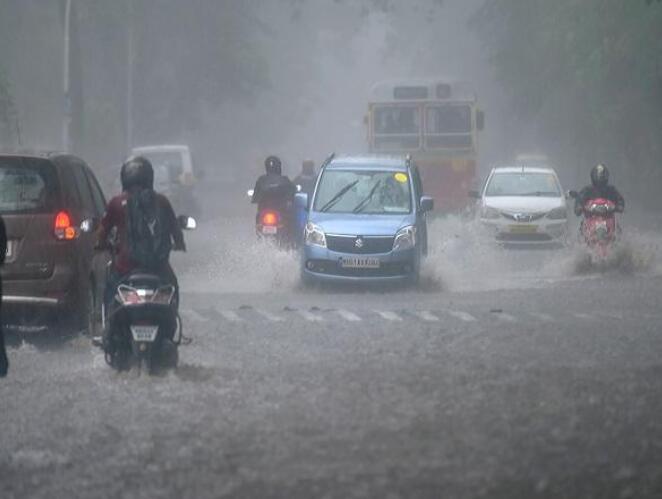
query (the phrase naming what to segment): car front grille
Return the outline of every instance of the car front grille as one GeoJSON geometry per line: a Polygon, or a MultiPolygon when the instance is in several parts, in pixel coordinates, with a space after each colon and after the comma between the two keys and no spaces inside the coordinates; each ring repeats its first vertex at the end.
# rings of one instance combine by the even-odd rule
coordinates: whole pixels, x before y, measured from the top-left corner
{"type": "Polygon", "coordinates": [[[526,223],[538,220],[542,218],[547,214],[543,213],[513,213],[501,212],[504,217],[511,220],[518,222],[522,222],[526,223]]]}
{"type": "Polygon", "coordinates": [[[542,233],[522,234],[503,233],[497,235],[497,240],[504,242],[541,242],[550,241],[553,239],[550,235],[542,233]]]}
{"type": "Polygon", "coordinates": [[[334,276],[353,277],[392,277],[405,276],[411,274],[413,268],[410,263],[396,262],[382,262],[379,269],[354,269],[342,268],[338,261],[322,260],[309,260],[307,266],[312,272],[334,276]]]}
{"type": "Polygon", "coordinates": [[[352,254],[379,254],[392,252],[393,247],[394,237],[390,236],[350,236],[326,235],[327,247],[330,251],[352,254]]]}

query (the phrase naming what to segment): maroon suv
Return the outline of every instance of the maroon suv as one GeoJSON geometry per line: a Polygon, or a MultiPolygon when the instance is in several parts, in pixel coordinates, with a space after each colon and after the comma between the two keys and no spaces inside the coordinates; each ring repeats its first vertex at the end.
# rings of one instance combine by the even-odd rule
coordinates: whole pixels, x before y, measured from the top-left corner
{"type": "Polygon", "coordinates": [[[3,281],[3,318],[7,322],[33,326],[51,324],[53,319],[75,330],[84,330],[93,335],[97,334],[108,255],[94,251],[95,233],[105,209],[105,198],[96,178],[85,162],[75,156],[58,153],[44,154],[0,154],[0,213],[6,224],[8,244],[5,266],[0,270],[3,281]]]}

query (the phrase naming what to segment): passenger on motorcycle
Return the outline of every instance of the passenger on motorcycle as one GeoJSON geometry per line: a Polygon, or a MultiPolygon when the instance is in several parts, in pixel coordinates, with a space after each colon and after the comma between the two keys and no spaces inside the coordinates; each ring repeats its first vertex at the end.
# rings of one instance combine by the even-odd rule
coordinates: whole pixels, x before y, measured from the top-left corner
{"type": "Polygon", "coordinates": [[[575,206],[574,211],[577,216],[582,215],[586,202],[593,199],[603,198],[613,202],[616,207],[616,212],[623,213],[625,203],[623,197],[613,185],[609,185],[609,171],[603,164],[599,164],[591,170],[590,176],[591,180],[591,185],[584,187],[578,194],[575,200],[575,206]]]}
{"type": "MultiPolygon", "coordinates": [[[[158,275],[166,282],[175,286],[176,292],[174,300],[178,300],[178,285],[176,277],[167,257],[170,249],[186,251],[184,236],[171,205],[166,197],[153,191],[154,173],[151,163],[143,157],[131,157],[122,165],[121,172],[122,194],[114,197],[109,202],[98,233],[97,247],[105,249],[110,248],[113,253],[111,268],[107,279],[104,297],[104,303],[107,311],[112,302],[116,289],[122,278],[135,271],[142,271],[158,275]],[[154,265],[137,263],[133,257],[129,231],[129,205],[136,201],[159,214],[159,223],[166,238],[168,238],[165,258],[160,263],[157,258],[154,265]],[[113,243],[108,242],[113,234],[113,243]]],[[[104,349],[107,345],[107,331],[104,331],[104,349]]]]}
{"type": "Polygon", "coordinates": [[[255,185],[251,203],[258,205],[258,210],[255,221],[259,221],[260,213],[265,210],[274,210],[281,214],[282,218],[287,221],[286,226],[290,231],[293,218],[293,206],[294,196],[297,190],[295,184],[291,182],[289,178],[282,174],[282,168],[280,159],[275,156],[269,156],[265,161],[266,174],[259,177],[255,185]]]}
{"type": "Polygon", "coordinates": [[[302,170],[300,174],[294,179],[294,185],[301,185],[301,192],[306,193],[311,199],[317,178],[313,160],[307,159],[302,162],[302,170]]]}

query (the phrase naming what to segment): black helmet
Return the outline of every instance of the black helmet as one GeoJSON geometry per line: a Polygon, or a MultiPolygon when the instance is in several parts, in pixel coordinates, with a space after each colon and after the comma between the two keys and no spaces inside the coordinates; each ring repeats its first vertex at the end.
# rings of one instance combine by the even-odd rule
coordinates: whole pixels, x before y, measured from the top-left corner
{"type": "Polygon", "coordinates": [[[149,160],[140,156],[133,156],[126,160],[121,169],[121,180],[123,192],[135,187],[139,187],[145,189],[153,189],[154,175],[153,168],[149,160]]]}
{"type": "Polygon", "coordinates": [[[599,164],[591,170],[590,176],[592,184],[597,187],[603,187],[607,185],[609,180],[609,172],[607,168],[603,164],[599,164]]]}
{"type": "Polygon", "coordinates": [[[273,156],[273,155],[266,158],[265,163],[266,172],[270,174],[281,174],[282,168],[281,161],[277,156],[273,156]]]}

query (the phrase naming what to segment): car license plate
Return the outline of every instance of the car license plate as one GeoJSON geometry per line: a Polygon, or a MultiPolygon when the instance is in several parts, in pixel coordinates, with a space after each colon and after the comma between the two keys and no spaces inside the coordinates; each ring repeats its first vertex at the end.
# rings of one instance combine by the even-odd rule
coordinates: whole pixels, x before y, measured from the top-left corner
{"type": "Polygon", "coordinates": [[[274,235],[278,233],[278,228],[274,226],[263,226],[262,229],[262,233],[266,235],[274,235]]]}
{"type": "Polygon", "coordinates": [[[536,233],[537,231],[537,226],[535,225],[527,225],[521,224],[523,225],[513,225],[509,226],[510,232],[516,234],[529,234],[536,233]]]}
{"type": "Polygon", "coordinates": [[[380,268],[380,261],[378,258],[356,257],[346,257],[341,259],[341,265],[343,268],[362,269],[376,269],[380,268]]]}
{"type": "Polygon", "coordinates": [[[158,326],[146,325],[132,325],[130,328],[135,341],[144,342],[154,342],[156,338],[158,330],[158,326]]]}

